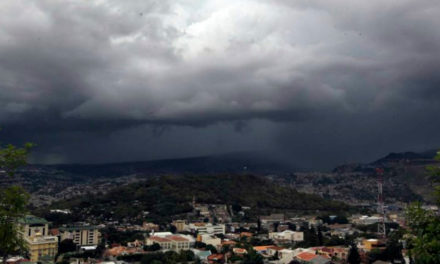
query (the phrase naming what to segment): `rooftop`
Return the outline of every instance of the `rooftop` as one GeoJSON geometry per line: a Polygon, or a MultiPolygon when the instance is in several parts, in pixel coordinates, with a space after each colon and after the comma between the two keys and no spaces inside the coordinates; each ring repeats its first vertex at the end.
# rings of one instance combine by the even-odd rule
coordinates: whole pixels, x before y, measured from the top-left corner
{"type": "Polygon", "coordinates": [[[26,224],[30,225],[35,224],[46,224],[50,223],[46,220],[42,218],[37,217],[32,215],[26,215],[25,217],[21,218],[20,218],[18,222],[22,224],[26,224]]]}
{"type": "Polygon", "coordinates": [[[307,252],[303,252],[299,254],[296,257],[304,261],[309,261],[315,258],[316,256],[317,258],[317,255],[313,253],[307,252]]]}

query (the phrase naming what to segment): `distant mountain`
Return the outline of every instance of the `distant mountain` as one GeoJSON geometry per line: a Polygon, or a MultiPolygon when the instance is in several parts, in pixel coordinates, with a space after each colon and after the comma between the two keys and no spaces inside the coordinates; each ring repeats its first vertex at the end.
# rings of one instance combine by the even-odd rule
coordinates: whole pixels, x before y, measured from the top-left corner
{"type": "Polygon", "coordinates": [[[428,150],[430,151],[418,152],[409,152],[391,153],[373,162],[365,164],[360,163],[337,166],[332,172],[341,174],[348,173],[361,173],[365,175],[370,175],[370,177],[376,177],[375,169],[379,167],[385,169],[385,173],[384,176],[385,180],[391,180],[395,183],[399,183],[408,186],[410,191],[428,201],[432,200],[432,186],[427,176],[426,167],[430,165],[440,165],[440,161],[435,160],[434,158],[438,150],[428,150]]]}
{"type": "Polygon", "coordinates": [[[394,162],[407,162],[411,161],[413,162],[417,160],[421,161],[426,160],[430,161],[431,159],[432,161],[435,156],[437,151],[433,150],[429,150],[431,151],[420,152],[422,153],[411,152],[407,152],[395,153],[393,152],[384,157],[377,160],[371,163],[372,164],[377,165],[389,163],[394,162]]]}
{"type": "Polygon", "coordinates": [[[262,173],[289,172],[295,169],[291,166],[270,157],[272,156],[256,152],[238,152],[219,155],[194,157],[175,159],[170,159],[146,161],[117,163],[99,164],[71,164],[49,165],[33,165],[30,167],[40,167],[59,171],[71,175],[76,175],[79,177],[116,177],[135,174],[176,174],[191,173],[195,174],[218,173],[262,173]]]}

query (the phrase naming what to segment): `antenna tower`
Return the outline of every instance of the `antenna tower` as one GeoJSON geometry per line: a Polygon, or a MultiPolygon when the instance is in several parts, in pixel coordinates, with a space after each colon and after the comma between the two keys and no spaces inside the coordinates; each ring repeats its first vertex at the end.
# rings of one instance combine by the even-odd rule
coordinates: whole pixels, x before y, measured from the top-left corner
{"type": "Polygon", "coordinates": [[[384,205],[383,190],[383,184],[384,180],[383,179],[384,169],[382,168],[376,168],[377,179],[378,191],[378,212],[381,216],[381,220],[378,224],[378,235],[384,238],[386,237],[385,218],[386,218],[384,205]]]}

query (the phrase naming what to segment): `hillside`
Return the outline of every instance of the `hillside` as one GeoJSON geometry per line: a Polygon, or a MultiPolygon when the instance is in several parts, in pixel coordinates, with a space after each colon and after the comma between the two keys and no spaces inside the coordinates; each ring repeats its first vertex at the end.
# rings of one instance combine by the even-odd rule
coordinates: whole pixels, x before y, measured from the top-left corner
{"type": "Polygon", "coordinates": [[[435,149],[423,152],[411,152],[391,153],[370,163],[364,164],[351,164],[339,166],[334,169],[333,172],[338,175],[357,174],[368,176],[375,181],[376,177],[375,168],[384,168],[385,171],[384,176],[385,183],[384,187],[387,196],[390,197],[394,196],[399,197],[402,195],[410,199],[406,199],[398,198],[402,201],[412,201],[418,196],[420,197],[416,200],[423,199],[427,201],[432,201],[432,187],[427,176],[426,167],[432,165],[440,165],[440,162],[434,159],[436,153],[435,149]]]}
{"type": "Polygon", "coordinates": [[[92,215],[103,220],[129,218],[137,218],[142,211],[149,211],[148,217],[156,220],[192,211],[190,203],[195,196],[199,203],[224,204],[237,204],[249,206],[255,209],[306,210],[317,210],[336,211],[350,209],[346,204],[323,199],[315,195],[299,193],[295,189],[287,187],[281,187],[261,177],[252,175],[228,175],[205,175],[165,176],[148,180],[144,182],[129,185],[116,188],[104,195],[91,195],[87,197],[77,198],[66,201],[55,203],[53,207],[72,209],[76,215],[92,215]]]}
{"type": "Polygon", "coordinates": [[[431,186],[426,177],[425,169],[427,165],[440,164],[433,159],[435,151],[391,153],[370,163],[347,164],[337,167],[331,172],[302,172],[288,164],[279,161],[272,155],[245,152],[201,157],[133,162],[102,164],[88,164],[30,165],[20,170],[16,178],[0,177],[0,186],[14,184],[23,185],[32,195],[32,205],[38,207],[46,206],[55,201],[68,199],[90,193],[106,193],[116,187],[142,181],[163,175],[182,175],[186,174],[197,175],[247,174],[262,175],[280,185],[292,187],[302,192],[316,194],[326,198],[342,201],[351,204],[373,204],[377,197],[377,189],[375,168],[382,166],[385,170],[385,179],[384,190],[387,203],[402,202],[408,202],[416,200],[431,200],[431,186]]]}

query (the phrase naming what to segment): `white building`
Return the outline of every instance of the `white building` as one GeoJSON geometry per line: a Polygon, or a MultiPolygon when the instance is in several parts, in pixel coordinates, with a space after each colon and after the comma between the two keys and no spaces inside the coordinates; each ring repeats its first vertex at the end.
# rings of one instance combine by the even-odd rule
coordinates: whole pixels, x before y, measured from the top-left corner
{"type": "Polygon", "coordinates": [[[196,232],[199,234],[225,234],[225,226],[224,224],[220,224],[214,225],[210,223],[190,223],[187,227],[188,231],[195,232],[196,232]]]}
{"type": "Polygon", "coordinates": [[[278,252],[278,257],[279,259],[277,263],[282,264],[286,264],[290,263],[293,259],[295,255],[295,251],[290,249],[283,249],[279,251],[278,252]]]}
{"type": "Polygon", "coordinates": [[[285,230],[286,231],[278,232],[273,232],[269,233],[269,239],[278,240],[286,240],[295,242],[299,242],[304,241],[304,233],[302,232],[297,231],[285,230]]]}
{"type": "Polygon", "coordinates": [[[170,250],[180,252],[178,251],[185,250],[189,250],[190,248],[191,242],[187,237],[180,235],[169,235],[165,236],[156,236],[148,237],[146,240],[146,245],[150,246],[154,244],[159,244],[162,250],[170,250]]]}
{"type": "Polygon", "coordinates": [[[198,241],[204,243],[208,245],[211,245],[215,247],[220,247],[221,245],[222,240],[219,238],[213,235],[209,234],[199,234],[197,238],[198,241]]]}
{"type": "Polygon", "coordinates": [[[382,217],[378,216],[368,216],[364,215],[364,216],[359,217],[359,219],[354,220],[355,223],[364,225],[368,225],[377,223],[382,221],[382,217]]]}

